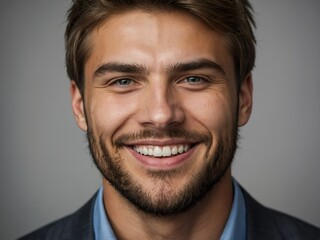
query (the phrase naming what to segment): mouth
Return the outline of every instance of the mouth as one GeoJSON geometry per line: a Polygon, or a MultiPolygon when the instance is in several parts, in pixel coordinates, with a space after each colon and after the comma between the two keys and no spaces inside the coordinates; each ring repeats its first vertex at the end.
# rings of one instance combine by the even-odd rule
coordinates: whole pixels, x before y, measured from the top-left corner
{"type": "Polygon", "coordinates": [[[176,145],[159,146],[149,145],[134,145],[130,147],[137,153],[142,155],[147,156],[158,158],[174,156],[182,154],[190,150],[194,145],[195,144],[180,144],[176,145]]]}
{"type": "Polygon", "coordinates": [[[156,170],[163,170],[175,168],[189,161],[187,160],[191,159],[191,156],[199,144],[197,143],[155,143],[157,142],[150,143],[145,142],[137,144],[127,146],[127,148],[131,153],[140,165],[142,165],[144,168],[156,170]]]}

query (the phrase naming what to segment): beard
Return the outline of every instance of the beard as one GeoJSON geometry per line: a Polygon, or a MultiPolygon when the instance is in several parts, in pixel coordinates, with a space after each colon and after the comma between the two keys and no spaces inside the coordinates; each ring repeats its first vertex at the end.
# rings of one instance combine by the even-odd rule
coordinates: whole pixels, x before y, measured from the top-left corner
{"type": "Polygon", "coordinates": [[[214,152],[210,153],[213,140],[211,136],[197,132],[192,132],[181,129],[172,129],[165,134],[152,130],[144,130],[137,133],[121,135],[113,142],[113,153],[107,148],[105,139],[101,136],[95,137],[91,127],[89,126],[87,134],[90,152],[95,164],[105,179],[126,199],[141,212],[158,217],[163,217],[176,215],[192,208],[210,192],[221,179],[229,168],[232,162],[237,146],[237,127],[234,127],[230,135],[216,140],[216,146],[214,152]],[[143,182],[139,182],[132,173],[128,171],[123,167],[126,160],[119,154],[119,150],[123,147],[123,143],[128,140],[160,138],[164,136],[175,138],[182,138],[190,140],[194,142],[200,142],[206,144],[207,150],[204,159],[197,159],[193,160],[205,163],[200,170],[192,175],[186,184],[179,189],[172,187],[174,180],[182,173],[182,169],[164,170],[145,170],[147,174],[157,190],[153,191],[149,191],[143,187],[143,182]]]}

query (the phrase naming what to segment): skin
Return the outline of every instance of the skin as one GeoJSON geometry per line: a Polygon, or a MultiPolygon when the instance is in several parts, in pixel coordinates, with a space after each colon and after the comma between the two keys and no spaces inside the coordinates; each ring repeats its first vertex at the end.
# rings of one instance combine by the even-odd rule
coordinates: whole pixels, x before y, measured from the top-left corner
{"type": "MultiPolygon", "coordinates": [[[[187,14],[175,12],[167,12],[149,13],[136,10],[115,15],[105,21],[92,32],[91,38],[92,48],[91,53],[85,65],[85,89],[83,97],[73,81],[71,85],[72,107],[78,126],[85,131],[90,127],[95,138],[103,137],[104,144],[111,154],[115,154],[121,157],[120,167],[129,173],[150,195],[151,201],[157,202],[160,193],[169,199],[192,181],[191,176],[200,171],[209,159],[205,155],[213,155],[217,149],[217,138],[231,138],[233,127],[245,125],[250,116],[252,105],[252,81],[250,72],[237,92],[234,62],[224,36],[208,28],[202,23],[187,14]],[[200,141],[184,158],[177,161],[175,157],[168,157],[165,162],[150,156],[146,162],[141,161],[128,145],[171,145],[179,143],[188,143],[185,139],[171,138],[168,133],[173,128],[181,128],[191,131],[196,131],[210,136],[212,140],[210,147],[200,141]],[[125,146],[115,149],[113,142],[121,135],[147,129],[157,132],[157,138],[147,138],[127,141],[125,146]],[[120,71],[96,72],[103,64],[116,62],[143,66],[145,71],[130,73],[120,71]],[[216,63],[218,67],[202,67],[198,69],[185,71],[174,71],[171,66],[183,63],[197,62],[204,59],[216,63]],[[173,178],[155,181],[147,172],[155,171],[167,172],[177,170],[173,178]]],[[[233,197],[231,171],[229,168],[224,175],[211,191],[194,207],[180,214],[164,217],[156,217],[139,211],[103,178],[105,208],[112,226],[119,239],[219,239],[231,209],[233,197]]]]}

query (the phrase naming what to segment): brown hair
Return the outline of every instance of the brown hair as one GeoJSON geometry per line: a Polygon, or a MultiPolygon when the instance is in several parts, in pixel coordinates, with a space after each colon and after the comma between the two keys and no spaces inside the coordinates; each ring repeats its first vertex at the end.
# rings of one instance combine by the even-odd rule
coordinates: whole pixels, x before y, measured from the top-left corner
{"type": "Polygon", "coordinates": [[[211,28],[224,34],[231,48],[234,60],[239,87],[245,77],[253,68],[255,60],[255,38],[252,29],[255,25],[252,13],[252,8],[248,0],[149,0],[73,0],[73,3],[68,12],[68,22],[65,35],[66,55],[66,65],[69,78],[75,81],[81,92],[83,92],[84,84],[84,65],[90,53],[90,33],[104,20],[113,15],[132,9],[139,9],[147,11],[163,10],[174,11],[182,11],[188,13],[202,21],[211,28]]]}

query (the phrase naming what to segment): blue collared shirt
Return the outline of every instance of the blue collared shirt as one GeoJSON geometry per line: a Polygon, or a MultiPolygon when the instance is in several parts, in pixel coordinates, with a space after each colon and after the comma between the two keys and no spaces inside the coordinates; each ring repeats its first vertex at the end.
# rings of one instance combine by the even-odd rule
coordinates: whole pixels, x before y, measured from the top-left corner
{"type": "MultiPolygon", "coordinates": [[[[221,237],[220,240],[246,240],[246,211],[244,199],[242,192],[239,186],[235,180],[233,181],[234,197],[232,207],[229,217],[221,237]]],[[[115,240],[117,239],[111,227],[105,211],[103,200],[103,189],[104,188],[100,187],[94,206],[94,217],[93,221],[95,238],[97,240],[115,240]]]]}
{"type": "Polygon", "coordinates": [[[221,237],[220,240],[245,240],[246,238],[246,208],[244,198],[241,190],[238,184],[234,179],[233,181],[233,185],[234,195],[232,207],[228,219],[221,237]]]}

